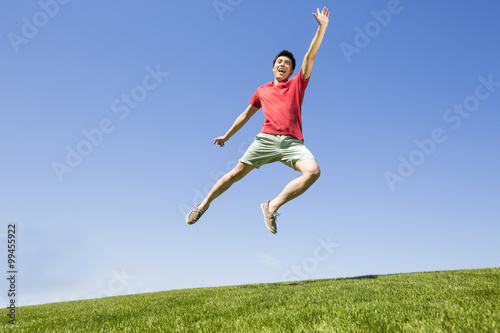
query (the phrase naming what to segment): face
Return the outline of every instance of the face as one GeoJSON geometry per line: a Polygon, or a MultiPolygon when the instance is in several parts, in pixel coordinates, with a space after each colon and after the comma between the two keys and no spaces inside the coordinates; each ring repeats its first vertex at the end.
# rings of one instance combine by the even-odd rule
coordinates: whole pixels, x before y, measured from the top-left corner
{"type": "Polygon", "coordinates": [[[273,70],[275,78],[276,81],[281,82],[287,80],[293,73],[292,64],[292,60],[288,57],[284,56],[280,56],[275,62],[273,70]]]}

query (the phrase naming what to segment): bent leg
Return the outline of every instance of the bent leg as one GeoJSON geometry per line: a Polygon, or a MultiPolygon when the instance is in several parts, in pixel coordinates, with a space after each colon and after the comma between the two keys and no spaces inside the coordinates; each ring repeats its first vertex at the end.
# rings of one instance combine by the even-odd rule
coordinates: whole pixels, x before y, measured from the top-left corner
{"type": "Polygon", "coordinates": [[[201,210],[205,211],[209,207],[211,202],[227,190],[231,185],[240,180],[256,167],[238,161],[238,163],[233,169],[218,180],[206,197],[198,206],[201,210]]]}
{"type": "Polygon", "coordinates": [[[296,162],[294,166],[296,170],[302,172],[302,175],[288,183],[281,193],[274,199],[270,201],[269,206],[269,211],[272,213],[276,213],[277,211],[282,205],[304,193],[320,176],[320,168],[315,159],[307,159],[296,162]]]}

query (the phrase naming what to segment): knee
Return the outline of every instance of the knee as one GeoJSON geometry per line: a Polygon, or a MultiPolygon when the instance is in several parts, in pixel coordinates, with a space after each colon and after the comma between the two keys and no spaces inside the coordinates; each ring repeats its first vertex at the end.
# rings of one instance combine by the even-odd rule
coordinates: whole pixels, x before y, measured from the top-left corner
{"type": "Polygon", "coordinates": [[[237,173],[232,170],[228,172],[227,172],[224,177],[221,178],[222,181],[227,182],[233,182],[237,180],[237,173]]]}
{"type": "Polygon", "coordinates": [[[315,181],[319,178],[321,174],[321,171],[318,166],[317,168],[316,168],[309,170],[308,171],[306,174],[311,180],[315,181]]]}
{"type": "Polygon", "coordinates": [[[229,172],[228,172],[227,176],[230,181],[235,182],[241,180],[245,175],[246,174],[242,170],[238,168],[234,168],[234,169],[229,172]]]}
{"type": "Polygon", "coordinates": [[[228,173],[227,176],[230,181],[235,182],[243,178],[242,177],[240,174],[240,173],[233,171],[232,171],[228,173]]]}
{"type": "Polygon", "coordinates": [[[313,173],[313,177],[315,178],[316,181],[320,176],[321,174],[321,171],[318,167],[317,170],[316,169],[313,173]]]}

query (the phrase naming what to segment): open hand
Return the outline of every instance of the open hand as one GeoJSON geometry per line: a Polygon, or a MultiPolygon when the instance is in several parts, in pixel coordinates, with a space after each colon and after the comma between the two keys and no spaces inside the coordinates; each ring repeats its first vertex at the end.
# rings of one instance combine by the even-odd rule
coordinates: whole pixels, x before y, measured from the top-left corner
{"type": "Polygon", "coordinates": [[[329,22],[329,15],[330,13],[326,7],[324,7],[320,13],[319,7],[317,10],[317,14],[313,13],[312,14],[314,15],[320,26],[327,26],[329,22]]]}

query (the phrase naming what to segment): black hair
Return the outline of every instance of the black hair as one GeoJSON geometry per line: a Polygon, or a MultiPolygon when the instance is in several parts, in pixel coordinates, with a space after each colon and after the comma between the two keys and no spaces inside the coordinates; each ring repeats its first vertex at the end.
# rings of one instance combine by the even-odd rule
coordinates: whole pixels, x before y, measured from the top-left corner
{"type": "Polygon", "coordinates": [[[286,50],[282,50],[284,51],[279,52],[275,57],[273,61],[273,67],[274,67],[276,60],[281,56],[285,56],[291,59],[292,63],[292,70],[296,69],[295,68],[296,63],[295,59],[293,55],[290,51],[286,50]]]}

